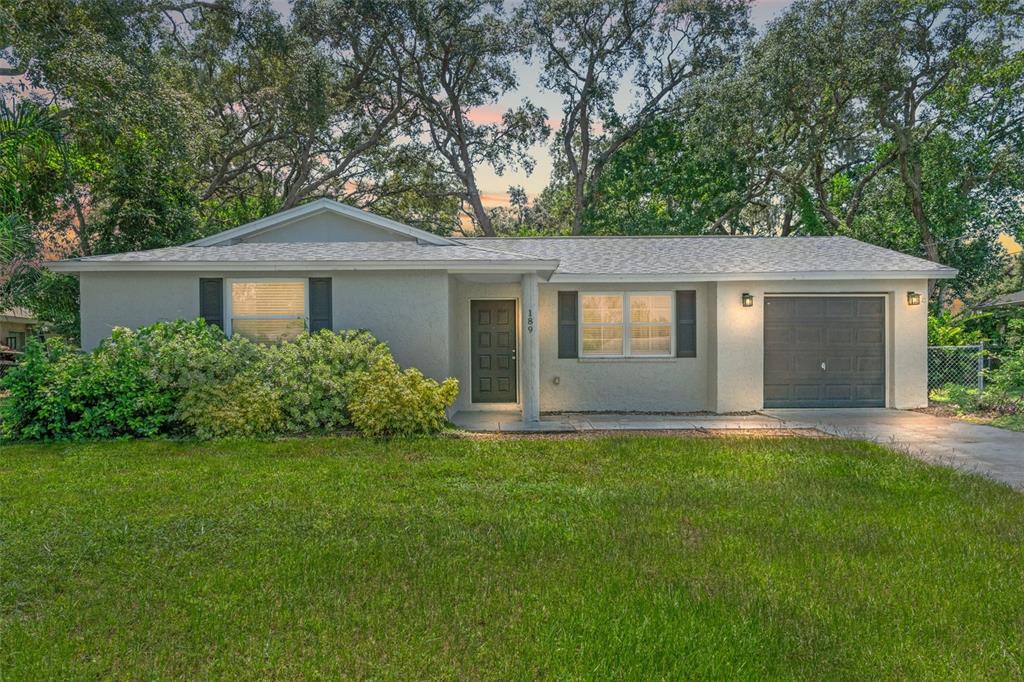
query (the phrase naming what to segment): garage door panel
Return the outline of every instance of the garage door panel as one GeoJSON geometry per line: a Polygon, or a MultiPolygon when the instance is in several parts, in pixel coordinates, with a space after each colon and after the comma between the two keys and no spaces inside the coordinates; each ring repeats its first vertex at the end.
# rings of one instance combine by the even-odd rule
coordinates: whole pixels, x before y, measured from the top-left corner
{"type": "Polygon", "coordinates": [[[862,319],[876,318],[882,322],[884,319],[884,300],[880,297],[875,297],[871,298],[860,298],[856,299],[857,316],[862,319]]]}
{"type": "Polygon", "coordinates": [[[856,397],[858,400],[873,401],[879,401],[884,399],[884,384],[861,384],[856,386],[856,397]]]}
{"type": "Polygon", "coordinates": [[[844,298],[828,298],[825,306],[826,310],[826,316],[830,318],[853,318],[856,314],[856,309],[855,302],[844,298]]]}
{"type": "Polygon", "coordinates": [[[851,345],[855,343],[856,337],[855,330],[848,327],[833,327],[828,329],[827,340],[829,345],[851,345]]]}
{"type": "Polygon", "coordinates": [[[765,297],[765,324],[764,398],[766,407],[832,407],[885,406],[885,306],[882,297],[846,297],[812,296],[802,297],[769,297],[765,297]]]}
{"type": "Polygon", "coordinates": [[[862,356],[857,359],[857,370],[859,374],[880,375],[884,373],[884,357],[880,355],[876,357],[868,357],[862,356]]]}
{"type": "Polygon", "coordinates": [[[818,384],[793,384],[790,399],[799,401],[810,400],[819,400],[822,396],[822,386],[818,384]]]}
{"type": "Polygon", "coordinates": [[[842,375],[854,373],[854,366],[855,358],[848,356],[837,356],[829,354],[826,360],[826,365],[827,371],[831,374],[838,374],[842,375]]]}
{"type": "Polygon", "coordinates": [[[803,327],[794,329],[794,345],[804,347],[817,347],[821,343],[824,336],[824,329],[817,327],[803,327]]]}
{"type": "Polygon", "coordinates": [[[861,328],[856,330],[857,343],[861,345],[874,346],[878,346],[884,343],[884,328],[861,328]]]}
{"type": "Polygon", "coordinates": [[[826,384],[824,392],[825,398],[828,400],[850,400],[853,396],[853,387],[847,383],[841,383],[839,384],[826,384]]]}
{"type": "Polygon", "coordinates": [[[793,365],[794,355],[779,353],[773,353],[765,359],[765,376],[775,378],[782,380],[793,375],[794,370],[793,365]]]}
{"type": "Polygon", "coordinates": [[[823,299],[809,298],[794,298],[789,300],[789,303],[792,307],[792,315],[798,318],[813,319],[820,319],[824,311],[825,303],[823,299]]]}
{"type": "Polygon", "coordinates": [[[792,344],[794,337],[794,330],[789,327],[765,327],[765,345],[770,347],[773,346],[786,346],[792,344]]]}

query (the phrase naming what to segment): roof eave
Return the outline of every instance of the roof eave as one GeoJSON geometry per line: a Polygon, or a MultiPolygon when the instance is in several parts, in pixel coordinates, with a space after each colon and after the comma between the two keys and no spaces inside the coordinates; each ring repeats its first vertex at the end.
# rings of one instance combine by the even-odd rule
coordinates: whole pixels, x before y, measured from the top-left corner
{"type": "Polygon", "coordinates": [[[752,281],[852,280],[923,279],[946,279],[956,277],[957,271],[951,268],[931,271],[847,271],[843,272],[829,271],[756,272],[716,273],[698,273],[637,274],[563,273],[555,272],[550,279],[551,282],[566,283],[619,283],[624,282],[655,283],[719,281],[752,281]]]}

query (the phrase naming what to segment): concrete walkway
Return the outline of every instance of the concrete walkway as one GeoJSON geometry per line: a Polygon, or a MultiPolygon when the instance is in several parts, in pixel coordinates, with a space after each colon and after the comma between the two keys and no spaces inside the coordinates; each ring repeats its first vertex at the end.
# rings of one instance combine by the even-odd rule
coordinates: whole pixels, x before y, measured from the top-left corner
{"type": "Polygon", "coordinates": [[[813,428],[833,435],[868,440],[903,450],[919,459],[985,475],[1024,490],[1024,434],[994,427],[973,424],[911,411],[880,409],[774,409],[765,411],[766,415],[778,418],[785,428],[813,428]]]}

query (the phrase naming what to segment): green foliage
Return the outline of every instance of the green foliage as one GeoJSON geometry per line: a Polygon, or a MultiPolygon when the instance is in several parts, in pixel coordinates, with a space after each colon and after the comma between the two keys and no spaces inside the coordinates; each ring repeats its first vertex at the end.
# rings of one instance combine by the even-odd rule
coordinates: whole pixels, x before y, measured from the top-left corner
{"type": "MultiPolygon", "coordinates": [[[[1010,418],[1011,426],[1015,426],[1024,412],[1024,344],[1012,343],[995,359],[994,368],[986,372],[986,380],[984,390],[949,383],[941,389],[932,392],[930,398],[933,402],[950,404],[956,407],[959,412],[967,414],[983,412],[994,413],[1000,417],[1010,418]]],[[[1010,337],[1019,334],[1024,335],[1024,321],[1014,320],[1010,326],[1010,337]]]]}
{"type": "Polygon", "coordinates": [[[695,130],[673,116],[652,120],[613,157],[595,186],[583,230],[589,234],[700,234],[731,207],[740,203],[748,178],[743,164],[729,148],[708,148],[695,130]]]}
{"type": "Polygon", "coordinates": [[[967,325],[979,316],[973,315],[954,315],[948,311],[944,311],[937,315],[929,315],[928,320],[928,344],[938,346],[950,346],[973,345],[983,342],[986,338],[978,328],[969,329],[967,325]]]}
{"type": "Polygon", "coordinates": [[[222,383],[198,383],[186,392],[179,405],[179,417],[192,435],[204,439],[233,436],[263,436],[278,432],[282,424],[280,392],[254,372],[243,372],[222,383]]]}
{"type": "Polygon", "coordinates": [[[0,418],[3,436],[16,439],[87,439],[129,436],[144,437],[156,435],[172,420],[175,410],[173,395],[163,389],[149,370],[149,355],[133,331],[116,327],[112,336],[90,354],[80,354],[64,341],[56,337],[43,341],[35,340],[28,344],[24,357],[0,380],[0,389],[10,393],[0,404],[0,418]]]}
{"type": "Polygon", "coordinates": [[[123,328],[115,328],[111,338],[106,340],[92,353],[85,356],[81,374],[73,386],[71,407],[79,418],[69,425],[75,438],[108,438],[125,436],[140,437],[155,436],[173,417],[175,406],[171,396],[161,388],[149,371],[146,352],[133,331],[123,328]]]}
{"type": "Polygon", "coordinates": [[[337,333],[323,330],[314,334],[303,334],[293,342],[266,348],[264,361],[272,384],[278,392],[281,415],[281,431],[289,433],[330,432],[349,426],[350,383],[347,378],[352,372],[366,370],[375,359],[381,356],[389,356],[387,347],[365,331],[345,331],[337,333]]]}
{"type": "Polygon", "coordinates": [[[396,435],[406,435],[435,432],[443,428],[446,422],[446,409],[453,404],[458,392],[458,381],[450,377],[440,384],[424,376],[419,370],[413,369],[402,371],[390,355],[382,355],[376,358],[368,370],[352,374],[352,397],[350,408],[353,424],[364,434],[375,436],[396,435]]]}
{"type": "Polygon", "coordinates": [[[324,330],[278,346],[260,346],[241,337],[226,338],[218,328],[201,321],[157,323],[134,331],[120,327],[92,353],[82,355],[60,338],[30,342],[23,359],[0,380],[0,390],[10,394],[0,402],[0,434],[11,439],[50,440],[153,436],[160,433],[192,435],[200,438],[337,431],[353,424],[373,435],[429,432],[443,427],[446,408],[453,403],[458,385],[453,379],[439,385],[416,370],[400,371],[386,347],[366,331],[333,332],[324,330]]]}
{"type": "Polygon", "coordinates": [[[32,440],[56,440],[70,438],[72,434],[71,425],[78,417],[75,411],[75,387],[84,372],[85,358],[63,339],[51,338],[44,342],[34,339],[28,343],[17,365],[9,369],[0,380],[0,392],[6,391],[8,395],[0,401],[0,433],[6,438],[32,440]]]}
{"type": "Polygon", "coordinates": [[[108,158],[104,162],[104,171],[94,182],[92,189],[98,200],[103,202],[91,227],[94,251],[101,253],[150,249],[181,244],[197,237],[199,200],[189,186],[190,178],[186,171],[178,165],[167,141],[141,130],[131,130],[120,136],[111,145],[108,158]]]}
{"type": "Polygon", "coordinates": [[[1024,320],[1014,320],[1010,323],[1009,334],[1016,342],[1008,345],[1006,350],[1000,354],[997,367],[989,372],[987,378],[988,384],[993,390],[1006,395],[1020,404],[1021,409],[1024,409],[1024,343],[1019,342],[1024,335],[1024,320]]]}

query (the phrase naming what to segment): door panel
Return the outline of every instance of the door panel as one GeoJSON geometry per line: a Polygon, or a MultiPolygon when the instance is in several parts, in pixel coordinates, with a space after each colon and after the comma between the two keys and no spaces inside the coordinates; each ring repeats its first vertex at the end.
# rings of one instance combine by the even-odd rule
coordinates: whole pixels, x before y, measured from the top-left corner
{"type": "Polygon", "coordinates": [[[473,403],[516,403],[516,305],[514,300],[472,300],[471,304],[471,331],[472,383],[471,395],[473,403]]]}
{"type": "Polygon", "coordinates": [[[764,407],[885,407],[885,306],[883,297],[808,297],[766,297],[764,320],[764,407]]]}

